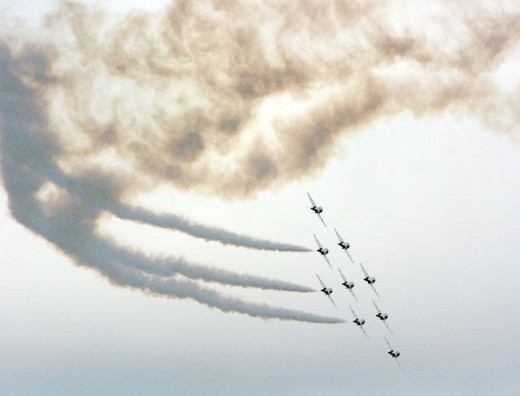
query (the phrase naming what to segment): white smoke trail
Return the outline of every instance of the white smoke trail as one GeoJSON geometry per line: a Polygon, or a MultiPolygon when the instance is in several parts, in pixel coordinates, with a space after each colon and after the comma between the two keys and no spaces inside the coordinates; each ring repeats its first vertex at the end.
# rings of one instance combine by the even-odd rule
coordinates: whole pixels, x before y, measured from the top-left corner
{"type": "MultiPolygon", "coordinates": [[[[296,292],[314,292],[312,288],[292,283],[255,276],[235,273],[187,261],[181,258],[172,258],[156,259],[144,256],[136,252],[131,253],[121,248],[116,248],[101,240],[96,240],[96,249],[102,250],[110,257],[118,257],[119,261],[124,262],[129,266],[150,274],[164,276],[170,276],[177,273],[192,279],[199,279],[204,281],[246,287],[296,292]]],[[[32,170],[42,178],[56,183],[60,186],[65,187],[67,192],[72,192],[82,203],[98,213],[102,210],[115,204],[102,204],[104,198],[108,202],[110,197],[105,194],[101,196],[91,193],[94,189],[85,189],[83,184],[80,180],[76,181],[64,175],[50,163],[45,167],[40,167],[32,170]]],[[[250,241],[257,241],[251,238],[244,237],[250,241]]],[[[235,234],[239,240],[241,235],[235,234]]]]}
{"type": "Polygon", "coordinates": [[[141,208],[134,208],[119,204],[111,205],[110,211],[118,217],[125,219],[141,222],[163,228],[174,229],[198,237],[211,241],[218,241],[224,244],[262,250],[266,250],[288,252],[309,252],[313,250],[300,246],[276,242],[254,238],[215,227],[211,227],[196,223],[174,214],[156,214],[141,208]]]}
{"type": "MultiPolygon", "coordinates": [[[[11,211],[18,221],[56,245],[66,253],[71,255],[78,263],[96,269],[116,284],[140,289],[155,294],[178,298],[189,298],[211,307],[215,307],[225,312],[235,312],[266,319],[272,318],[317,323],[344,323],[341,319],[326,317],[303,312],[247,302],[240,299],[227,296],[188,280],[178,279],[169,271],[161,276],[147,274],[135,267],[143,264],[143,258],[127,252],[119,251],[114,255],[115,250],[93,235],[94,217],[98,213],[75,199],[64,200],[45,214],[34,197],[44,181],[24,163],[19,163],[19,158],[2,151],[2,167],[4,179],[8,192],[11,211]]],[[[220,281],[219,277],[215,279],[209,274],[203,274],[203,268],[197,268],[193,270],[200,279],[208,277],[213,281],[220,281]]],[[[3,144],[10,149],[14,148],[11,135],[3,133],[3,144]]],[[[293,286],[274,282],[267,287],[295,288],[293,286]]],[[[230,279],[226,279],[225,283],[233,283],[241,278],[232,274],[230,279]]],[[[253,278],[254,284],[263,284],[262,278],[253,278]]],[[[247,278],[245,283],[236,282],[241,285],[247,285],[251,281],[247,278]]]]}
{"type": "Polygon", "coordinates": [[[116,183],[101,172],[90,172],[74,177],[68,176],[56,167],[51,170],[47,169],[45,176],[57,185],[74,195],[85,201],[85,203],[96,207],[100,210],[106,210],[120,218],[139,222],[167,229],[172,229],[209,241],[216,241],[226,245],[249,248],[259,250],[287,252],[310,252],[314,250],[297,245],[282,243],[256,238],[226,230],[222,228],[203,225],[174,214],[156,214],[143,208],[131,207],[122,203],[117,195],[118,187],[116,183]]]}
{"type": "Polygon", "coordinates": [[[224,312],[231,312],[242,313],[254,317],[265,319],[274,319],[289,320],[313,323],[336,324],[344,323],[344,320],[336,318],[329,317],[293,310],[275,307],[264,304],[253,303],[219,293],[214,290],[200,286],[194,282],[190,281],[173,278],[145,277],[141,274],[126,267],[112,265],[106,272],[111,280],[123,286],[134,287],[154,294],[179,298],[189,298],[208,306],[217,308],[224,312]]]}
{"type": "MultiPolygon", "coordinates": [[[[38,96],[35,89],[24,82],[15,73],[27,64],[21,59],[14,59],[9,50],[4,46],[0,46],[0,93],[1,167],[3,179],[8,193],[10,211],[19,222],[52,243],[75,260],[79,264],[95,269],[114,283],[122,286],[136,288],[154,294],[178,298],[192,299],[208,306],[217,308],[225,312],[235,312],[257,317],[320,323],[343,323],[341,319],[331,318],[293,310],[252,303],[222,294],[189,279],[178,277],[177,274],[205,281],[292,291],[310,291],[310,289],[289,283],[235,274],[225,271],[212,270],[182,261],[168,261],[163,264],[147,260],[144,256],[126,251],[112,246],[95,235],[94,228],[99,209],[70,194],[64,194],[51,203],[43,203],[37,198],[42,186],[50,180],[46,175],[54,174],[56,170],[53,158],[60,150],[47,131],[45,119],[38,104],[38,96]]],[[[46,57],[39,53],[38,66],[43,77],[45,73],[46,57]]]]}
{"type": "Polygon", "coordinates": [[[105,252],[106,256],[123,263],[127,266],[148,274],[161,277],[170,277],[176,274],[179,274],[191,279],[198,279],[207,282],[213,282],[225,285],[229,285],[245,287],[252,287],[262,289],[295,292],[314,292],[314,289],[294,283],[261,277],[236,273],[189,262],[181,258],[174,259],[170,258],[158,259],[150,258],[135,252],[130,252],[125,249],[115,247],[102,240],[96,240],[95,249],[105,252]]]}

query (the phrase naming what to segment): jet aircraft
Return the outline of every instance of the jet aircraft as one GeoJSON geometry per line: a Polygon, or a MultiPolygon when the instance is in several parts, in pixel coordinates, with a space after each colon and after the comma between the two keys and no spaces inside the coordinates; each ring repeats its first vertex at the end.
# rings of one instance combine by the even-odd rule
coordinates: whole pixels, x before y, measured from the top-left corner
{"type": "Polygon", "coordinates": [[[368,340],[369,338],[363,326],[365,324],[365,320],[362,318],[358,318],[357,314],[356,313],[353,309],[352,306],[349,305],[351,311],[354,316],[355,320],[353,320],[353,324],[354,322],[363,332],[367,338],[368,340]]]}
{"type": "Polygon", "coordinates": [[[380,297],[378,293],[373,284],[375,283],[376,279],[373,277],[369,276],[363,265],[360,262],[360,265],[363,271],[365,276],[364,279],[371,287],[377,296],[380,297]]]}
{"type": "Polygon", "coordinates": [[[354,263],[354,262],[348,251],[349,247],[350,249],[350,244],[347,242],[343,240],[343,239],[336,229],[335,227],[335,232],[339,241],[338,245],[343,249],[348,256],[351,262],[354,263]]]}
{"type": "Polygon", "coordinates": [[[379,308],[373,299],[372,300],[373,304],[376,309],[377,312],[376,317],[378,317],[383,322],[390,333],[393,334],[392,330],[389,327],[386,321],[388,318],[389,317],[387,313],[383,313],[379,308]]]}
{"type": "Polygon", "coordinates": [[[328,249],[323,247],[317,238],[315,234],[313,234],[314,236],[314,238],[318,246],[317,252],[319,252],[324,258],[331,269],[333,269],[332,268],[331,264],[326,255],[330,252],[329,251],[328,249]]]}
{"type": "Polygon", "coordinates": [[[351,281],[348,281],[344,274],[342,272],[340,268],[338,268],[338,270],[344,282],[342,284],[352,295],[357,302],[358,300],[352,289],[353,289],[354,285],[355,284],[351,281]]]}
{"type": "Polygon", "coordinates": [[[327,227],[321,215],[322,211],[323,213],[323,209],[321,206],[317,206],[313,199],[311,197],[309,193],[307,193],[312,206],[310,209],[315,213],[316,213],[319,218],[325,227],[327,227]]]}
{"type": "Polygon", "coordinates": [[[400,369],[404,371],[404,370],[398,360],[398,356],[399,357],[401,353],[397,350],[395,350],[389,342],[387,338],[385,336],[385,340],[387,345],[390,350],[387,352],[396,362],[399,365],[400,369]]]}
{"type": "Polygon", "coordinates": [[[324,293],[329,299],[333,305],[337,308],[337,306],[331,296],[331,295],[333,291],[330,287],[326,287],[324,283],[321,279],[317,273],[316,275],[317,277],[322,287],[322,288],[320,291],[324,293]]]}

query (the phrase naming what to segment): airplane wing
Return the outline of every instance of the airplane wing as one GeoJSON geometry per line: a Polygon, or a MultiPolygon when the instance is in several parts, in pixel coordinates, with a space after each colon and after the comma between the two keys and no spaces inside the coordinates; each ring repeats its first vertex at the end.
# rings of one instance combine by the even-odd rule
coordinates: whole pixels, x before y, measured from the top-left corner
{"type": "MultiPolygon", "coordinates": [[[[338,268],[338,270],[344,282],[348,282],[346,278],[342,272],[340,268],[338,268]]],[[[352,289],[348,289],[349,291],[352,295],[357,302],[358,300],[355,294],[352,289]]]]}
{"type": "Polygon", "coordinates": [[[366,332],[363,326],[363,325],[357,327],[360,327],[362,331],[367,338],[368,339],[370,340],[370,338],[366,332]]]}
{"type": "Polygon", "coordinates": [[[391,334],[393,334],[393,332],[389,327],[385,319],[384,321],[383,321],[386,327],[391,334]]]}
{"type": "Polygon", "coordinates": [[[342,272],[340,268],[338,268],[338,270],[344,282],[347,282],[347,280],[343,273],[342,272]]]}
{"type": "Polygon", "coordinates": [[[323,257],[326,261],[330,268],[332,269],[332,266],[329,260],[326,255],[322,255],[323,257]]]}
{"type": "Polygon", "coordinates": [[[379,308],[373,299],[372,300],[373,304],[376,309],[378,314],[382,313],[381,312],[379,308]]]}
{"type": "Polygon", "coordinates": [[[317,238],[315,234],[313,234],[315,240],[320,250],[321,248],[322,250],[322,246],[317,238]]]}
{"type": "MultiPolygon", "coordinates": [[[[387,345],[391,352],[392,351],[395,350],[389,342],[386,336],[385,335],[385,340],[387,345]]],[[[393,357],[395,361],[403,372],[405,371],[401,365],[398,359],[398,358],[393,357]]]]}
{"type": "Polygon", "coordinates": [[[327,226],[322,217],[320,213],[316,213],[319,218],[325,227],[327,227],[327,226]]]}
{"type": "Polygon", "coordinates": [[[355,318],[356,319],[358,319],[357,315],[351,306],[350,304],[349,306],[351,311],[355,318]]]}
{"type": "Polygon", "coordinates": [[[337,306],[333,299],[332,298],[330,294],[327,294],[327,296],[333,305],[337,308],[337,306]]]}
{"type": "Polygon", "coordinates": [[[343,242],[343,240],[339,233],[338,232],[336,228],[334,228],[336,234],[339,241],[339,242],[343,242]]]}
{"type": "Polygon", "coordinates": [[[375,288],[376,287],[372,284],[370,284],[371,287],[377,296],[377,297],[381,297],[380,296],[375,288]]]}
{"type": "Polygon", "coordinates": [[[395,361],[398,365],[401,370],[402,371],[404,372],[405,371],[403,367],[401,365],[398,359],[396,358],[394,358],[395,361]]]}
{"type": "Polygon", "coordinates": [[[367,272],[362,264],[363,263],[359,263],[364,273],[365,277],[368,277],[369,276],[367,272]]]}
{"type": "Polygon", "coordinates": [[[314,208],[316,205],[315,203],[308,192],[307,193],[307,194],[312,205],[314,208]]]}
{"type": "Polygon", "coordinates": [[[321,279],[317,273],[316,275],[317,277],[322,287],[322,288],[326,288],[326,287],[322,280],[321,279]]]}
{"type": "Polygon", "coordinates": [[[348,251],[349,250],[343,249],[348,256],[351,262],[354,263],[354,262],[348,251]]]}

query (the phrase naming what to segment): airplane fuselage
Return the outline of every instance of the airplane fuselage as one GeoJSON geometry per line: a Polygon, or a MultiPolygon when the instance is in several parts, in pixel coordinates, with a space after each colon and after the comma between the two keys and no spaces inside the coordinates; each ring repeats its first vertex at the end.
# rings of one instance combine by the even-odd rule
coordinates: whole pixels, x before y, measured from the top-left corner
{"type": "Polygon", "coordinates": [[[377,317],[381,320],[386,320],[388,318],[388,314],[384,313],[379,313],[375,316],[377,317]]]}
{"type": "Polygon", "coordinates": [[[320,290],[325,294],[328,295],[332,294],[333,290],[330,288],[324,288],[320,290]]]}
{"type": "Polygon", "coordinates": [[[400,353],[401,352],[392,350],[388,352],[388,354],[395,358],[399,357],[400,355],[400,353]]]}
{"type": "Polygon", "coordinates": [[[346,288],[350,290],[351,289],[354,287],[354,283],[352,282],[343,282],[342,285],[346,287],[346,288]]]}
{"type": "Polygon", "coordinates": [[[310,208],[314,213],[318,214],[323,212],[323,208],[318,206],[314,206],[310,208]]]}
{"type": "Polygon", "coordinates": [[[339,243],[338,244],[342,249],[347,250],[349,249],[350,245],[348,242],[343,241],[339,243]]]}
{"type": "Polygon", "coordinates": [[[368,276],[363,279],[369,284],[371,284],[375,283],[376,279],[374,277],[370,277],[368,276]]]}
{"type": "Polygon", "coordinates": [[[358,318],[353,321],[353,322],[357,324],[359,326],[361,326],[365,324],[365,320],[363,319],[358,319],[358,318]]]}
{"type": "Polygon", "coordinates": [[[318,250],[317,248],[317,252],[318,252],[322,255],[327,255],[329,252],[330,251],[326,248],[319,248],[318,250]]]}

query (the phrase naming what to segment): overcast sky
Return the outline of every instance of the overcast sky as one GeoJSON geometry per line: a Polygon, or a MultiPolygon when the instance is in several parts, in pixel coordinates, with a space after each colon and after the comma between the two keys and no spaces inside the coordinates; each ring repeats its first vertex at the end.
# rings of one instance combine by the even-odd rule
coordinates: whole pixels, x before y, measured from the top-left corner
{"type": "Polygon", "coordinates": [[[213,6],[211,2],[151,2],[147,10],[116,1],[108,8],[58,6],[42,27],[40,18],[53,8],[51,1],[36,9],[28,2],[1,1],[4,40],[0,44],[1,195],[0,308],[0,394],[13,395],[329,394],[412,395],[515,395],[520,387],[520,321],[518,317],[520,263],[520,147],[518,143],[519,13],[511,7],[498,8],[487,1],[456,7],[432,1],[418,7],[407,1],[338,3],[288,2],[267,6],[245,1],[235,6],[213,6]],[[318,253],[291,250],[315,249],[313,233],[330,249],[331,271],[318,253]],[[352,264],[337,246],[333,226],[351,243],[352,264]],[[337,266],[354,282],[358,303],[340,284],[337,266]],[[307,191],[322,206],[326,229],[309,209],[307,191]],[[337,309],[318,290],[316,272],[332,289],[337,309]],[[375,278],[380,298],[363,282],[360,261],[375,278]],[[353,323],[349,303],[365,320],[369,341],[353,323]],[[400,352],[403,373],[387,353],[385,335],[400,352]],[[372,298],[389,316],[390,335],[376,317],[372,298]],[[15,14],[27,22],[14,23],[15,14]]]}

